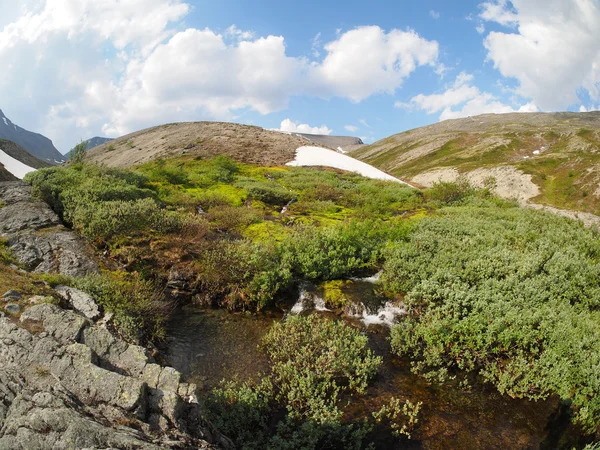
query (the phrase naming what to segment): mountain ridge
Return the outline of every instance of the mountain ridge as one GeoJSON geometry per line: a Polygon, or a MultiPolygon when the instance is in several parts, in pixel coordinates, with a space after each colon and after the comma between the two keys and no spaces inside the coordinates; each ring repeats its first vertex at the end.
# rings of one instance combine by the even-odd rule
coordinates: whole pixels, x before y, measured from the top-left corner
{"type": "Polygon", "coordinates": [[[54,164],[63,162],[65,158],[55,147],[50,139],[38,133],[29,131],[13,123],[0,108],[0,138],[11,141],[19,145],[28,151],[32,155],[40,159],[54,164]]]}

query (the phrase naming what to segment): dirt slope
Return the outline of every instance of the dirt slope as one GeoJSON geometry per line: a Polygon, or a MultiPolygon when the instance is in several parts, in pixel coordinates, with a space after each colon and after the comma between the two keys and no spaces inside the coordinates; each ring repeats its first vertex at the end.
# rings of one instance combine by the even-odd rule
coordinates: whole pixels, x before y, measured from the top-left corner
{"type": "Polygon", "coordinates": [[[86,159],[113,167],[129,167],[149,161],[174,155],[185,154],[203,156],[226,155],[237,161],[268,166],[282,165],[294,159],[296,149],[307,144],[306,139],[300,137],[263,129],[259,127],[217,122],[194,122],[162,125],[133,133],[104,144],[88,151],[86,159]]]}
{"type": "Polygon", "coordinates": [[[352,151],[351,155],[398,177],[410,180],[422,186],[428,186],[439,179],[447,180],[456,178],[461,173],[481,180],[484,176],[494,176],[505,196],[550,206],[600,214],[600,112],[584,113],[533,113],[491,114],[446,121],[394,135],[370,145],[352,151]]]}

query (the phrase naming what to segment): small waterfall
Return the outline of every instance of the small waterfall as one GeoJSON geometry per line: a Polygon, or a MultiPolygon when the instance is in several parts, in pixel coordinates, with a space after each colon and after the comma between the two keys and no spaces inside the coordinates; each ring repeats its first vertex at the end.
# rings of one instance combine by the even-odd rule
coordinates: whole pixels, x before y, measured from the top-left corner
{"type": "Polygon", "coordinates": [[[366,326],[373,325],[386,325],[390,327],[395,324],[397,318],[408,313],[404,305],[399,306],[395,305],[391,302],[387,302],[375,312],[369,312],[367,308],[363,305],[362,315],[357,315],[366,326]]]}
{"type": "Polygon", "coordinates": [[[375,274],[369,277],[360,278],[354,277],[351,278],[351,280],[356,281],[360,281],[369,283],[373,284],[378,283],[383,272],[384,271],[380,271],[375,274]]]}
{"type": "Polygon", "coordinates": [[[309,290],[309,283],[301,283],[299,289],[299,296],[297,301],[294,305],[291,310],[291,314],[298,314],[306,310],[328,311],[330,310],[326,307],[324,299],[309,290]]]}

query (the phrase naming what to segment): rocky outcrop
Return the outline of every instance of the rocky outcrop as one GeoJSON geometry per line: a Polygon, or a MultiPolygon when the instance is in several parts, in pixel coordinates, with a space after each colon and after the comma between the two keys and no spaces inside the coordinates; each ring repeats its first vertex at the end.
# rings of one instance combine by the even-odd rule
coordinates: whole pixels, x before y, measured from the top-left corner
{"type": "Polygon", "coordinates": [[[7,238],[9,247],[22,266],[28,270],[39,273],[59,273],[72,276],[83,276],[89,273],[96,272],[98,268],[87,245],[74,233],[63,226],[55,212],[43,201],[33,198],[30,186],[22,182],[5,182],[0,184],[0,202],[7,204],[0,209],[0,236],[7,238]]]}
{"type": "Polygon", "coordinates": [[[143,347],[129,344],[116,338],[107,330],[73,311],[65,310],[53,304],[42,303],[25,309],[18,322],[0,317],[0,445],[0,449],[19,448],[43,449],[50,448],[112,448],[119,449],[140,448],[144,449],[173,448],[213,448],[209,441],[226,448],[231,444],[205,422],[195,394],[196,386],[181,382],[181,374],[172,368],[159,366],[143,347]]]}
{"type": "MultiPolygon", "coordinates": [[[[105,326],[109,319],[91,296],[69,286],[56,286],[56,295],[69,310],[47,301],[56,301],[39,295],[28,299],[19,291],[11,290],[1,296],[5,312],[0,312],[0,449],[105,449],[232,448],[231,442],[205,421],[196,397],[196,385],[182,382],[180,373],[173,368],[160,366],[144,347],[130,344],[114,336],[105,326]]],[[[22,182],[0,183],[0,201],[7,205],[0,209],[0,236],[7,238],[9,248],[25,269],[36,272],[55,272],[73,276],[81,276],[98,270],[92,251],[77,235],[64,227],[57,216],[47,204],[32,197],[30,187],[22,182]]]]}
{"type": "Polygon", "coordinates": [[[66,300],[70,307],[77,311],[90,320],[96,320],[100,318],[101,314],[100,308],[94,299],[89,295],[81,290],[66,286],[56,286],[55,290],[60,296],[66,300]]]}

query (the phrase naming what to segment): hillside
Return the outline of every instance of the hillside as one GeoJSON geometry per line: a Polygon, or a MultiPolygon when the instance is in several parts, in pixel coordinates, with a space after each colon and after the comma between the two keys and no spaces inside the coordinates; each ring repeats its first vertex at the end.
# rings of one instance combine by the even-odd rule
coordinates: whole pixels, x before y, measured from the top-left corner
{"type": "Polygon", "coordinates": [[[139,131],[119,138],[88,151],[87,159],[92,162],[101,163],[111,167],[129,167],[157,159],[184,154],[203,157],[223,155],[240,162],[269,166],[282,165],[294,159],[296,149],[306,144],[306,139],[274,131],[269,131],[259,127],[217,122],[193,122],[168,124],[139,131]]]}
{"type": "Polygon", "coordinates": [[[5,116],[1,109],[0,112],[0,139],[9,140],[21,146],[34,156],[45,161],[52,163],[59,163],[65,160],[63,156],[54,146],[51,140],[44,136],[24,129],[15,124],[5,116]]]}
{"type": "Polygon", "coordinates": [[[39,159],[29,153],[27,150],[11,141],[0,139],[0,150],[1,150],[13,158],[21,162],[26,165],[36,169],[47,167],[51,167],[52,164],[39,159]]]}
{"type": "Polygon", "coordinates": [[[294,135],[303,137],[313,143],[319,144],[339,151],[340,149],[344,152],[355,150],[362,147],[364,144],[360,138],[348,136],[337,136],[321,135],[298,133],[293,133],[294,135]]]}
{"type": "Polygon", "coordinates": [[[353,156],[394,175],[423,186],[429,186],[437,180],[452,180],[462,173],[467,174],[472,181],[481,184],[486,177],[495,176],[500,195],[517,198],[522,202],[530,202],[598,214],[600,210],[600,112],[583,113],[539,113],[489,114],[461,119],[451,120],[397,134],[351,152],[353,156]]]}

